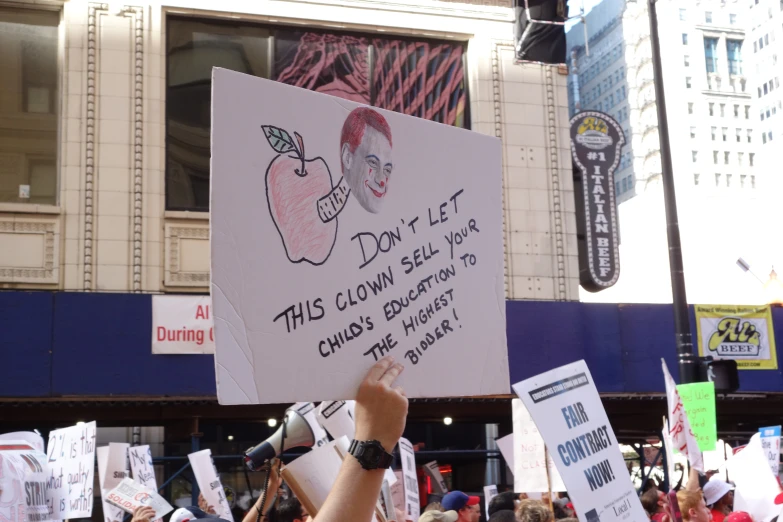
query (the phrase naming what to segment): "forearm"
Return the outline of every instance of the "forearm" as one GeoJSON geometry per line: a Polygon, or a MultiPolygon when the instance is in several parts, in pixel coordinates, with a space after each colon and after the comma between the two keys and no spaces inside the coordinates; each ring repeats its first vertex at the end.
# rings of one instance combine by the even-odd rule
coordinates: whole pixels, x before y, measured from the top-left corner
{"type": "Polygon", "coordinates": [[[270,484],[268,493],[265,498],[263,507],[261,504],[262,495],[257,499],[255,503],[244,517],[242,522],[257,522],[259,513],[262,513],[262,519],[264,519],[268,509],[274,503],[277,493],[275,487],[270,484]]]}
{"type": "Polygon", "coordinates": [[[344,460],[337,478],[324,504],[315,517],[314,522],[371,522],[380,492],[384,474],[384,469],[368,471],[363,469],[357,460],[351,456],[347,456],[344,460]]]}
{"type": "Polygon", "coordinates": [[[692,467],[691,466],[688,482],[686,486],[686,491],[698,491],[700,488],[700,478],[699,471],[692,467]]]}

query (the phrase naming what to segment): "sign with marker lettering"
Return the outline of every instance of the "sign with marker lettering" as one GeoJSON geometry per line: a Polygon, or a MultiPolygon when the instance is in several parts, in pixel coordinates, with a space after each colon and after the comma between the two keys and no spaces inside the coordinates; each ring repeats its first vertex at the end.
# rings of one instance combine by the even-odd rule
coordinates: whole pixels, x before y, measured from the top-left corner
{"type": "Polygon", "coordinates": [[[781,426],[775,426],[771,427],[759,428],[761,446],[763,451],[769,462],[770,468],[775,477],[779,477],[780,470],[781,438],[781,426]]]}
{"type": "Polygon", "coordinates": [[[152,300],[153,331],[152,336],[152,354],[214,354],[215,350],[213,319],[211,313],[212,298],[209,296],[165,295],[153,295],[152,300]]]}
{"type": "Polygon", "coordinates": [[[409,397],[480,396],[509,393],[509,378],[506,342],[502,208],[501,143],[495,138],[222,69],[214,69],[212,98],[211,283],[215,322],[217,391],[221,405],[353,399],[368,368],[387,354],[407,367],[398,381],[409,397]],[[450,379],[435,379],[432,375],[449,375],[450,379]]]}
{"type": "Polygon", "coordinates": [[[697,442],[700,451],[714,451],[717,443],[717,433],[716,410],[714,382],[700,382],[695,383],[676,385],[693,434],[697,442]]]}
{"type": "MultiPolygon", "coordinates": [[[[152,459],[151,450],[147,444],[142,446],[136,446],[128,448],[128,454],[131,471],[134,481],[154,491],[158,490],[156,477],[152,459]]],[[[160,518],[156,522],[162,522],[160,518]]]]}
{"type": "Polygon", "coordinates": [[[200,491],[206,502],[207,506],[206,511],[230,522],[234,522],[232,512],[219,476],[212,460],[210,449],[205,449],[188,455],[189,460],[200,491]]]}
{"type": "Polygon", "coordinates": [[[514,384],[513,388],[532,416],[551,453],[581,522],[599,521],[603,522],[635,522],[647,519],[630,477],[617,441],[586,363],[578,361],[514,384]]]}
{"type": "Polygon", "coordinates": [[[49,503],[47,499],[47,487],[48,471],[46,463],[47,459],[44,453],[25,440],[3,439],[0,443],[0,519],[4,522],[45,522],[51,519],[49,512],[49,503]]]}
{"type": "Polygon", "coordinates": [[[555,492],[566,491],[563,481],[552,458],[552,454],[547,449],[543,439],[530,413],[520,399],[512,399],[513,443],[513,461],[510,463],[514,473],[514,490],[520,492],[555,492]]]}
{"type": "Polygon", "coordinates": [[[92,513],[94,489],[96,422],[81,423],[71,427],[50,431],[47,447],[47,462],[49,470],[49,477],[47,481],[47,499],[49,503],[50,519],[90,518],[92,513]]]}
{"type": "Polygon", "coordinates": [[[771,306],[705,305],[695,305],[695,310],[699,356],[712,356],[715,359],[734,359],[740,370],[778,370],[777,355],[771,310],[771,306]]]}
{"type": "Polygon", "coordinates": [[[614,173],[620,163],[622,147],[626,141],[620,125],[610,115],[595,111],[587,111],[576,114],[570,121],[571,146],[575,183],[574,192],[576,205],[580,283],[588,291],[597,292],[613,286],[617,282],[620,272],[618,226],[615,194],[614,173]]]}

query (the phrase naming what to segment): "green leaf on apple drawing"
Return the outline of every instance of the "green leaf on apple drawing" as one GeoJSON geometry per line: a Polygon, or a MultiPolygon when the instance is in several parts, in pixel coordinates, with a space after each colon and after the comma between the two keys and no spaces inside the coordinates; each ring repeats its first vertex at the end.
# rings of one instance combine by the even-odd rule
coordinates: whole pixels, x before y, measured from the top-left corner
{"type": "Polygon", "coordinates": [[[275,151],[281,154],[287,153],[293,151],[299,152],[293,139],[285,130],[273,126],[263,125],[261,126],[270,145],[275,151]]]}

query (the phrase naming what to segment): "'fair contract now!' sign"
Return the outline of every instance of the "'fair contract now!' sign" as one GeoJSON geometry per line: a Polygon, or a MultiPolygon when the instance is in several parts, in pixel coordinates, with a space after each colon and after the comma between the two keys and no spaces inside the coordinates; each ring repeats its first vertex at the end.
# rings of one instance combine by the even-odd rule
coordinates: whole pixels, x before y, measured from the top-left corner
{"type": "Polygon", "coordinates": [[[513,388],[533,417],[558,469],[581,522],[640,522],[648,520],[628,474],[623,457],[587,365],[581,360],[515,384],[513,388]]]}

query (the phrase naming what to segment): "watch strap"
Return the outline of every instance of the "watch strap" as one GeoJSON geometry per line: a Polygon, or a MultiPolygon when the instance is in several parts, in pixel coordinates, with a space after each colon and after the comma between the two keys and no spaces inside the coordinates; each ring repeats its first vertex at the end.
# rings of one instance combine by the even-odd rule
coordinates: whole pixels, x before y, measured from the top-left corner
{"type": "Polygon", "coordinates": [[[393,456],[384,449],[378,440],[359,441],[354,439],[350,444],[348,452],[357,459],[362,467],[366,470],[385,469],[391,466],[393,462],[393,456]],[[364,450],[366,446],[374,446],[381,452],[376,462],[369,462],[364,455],[364,450]]]}

